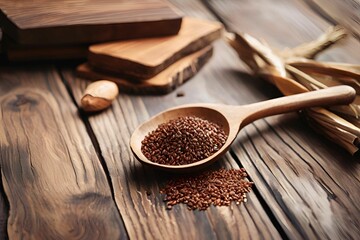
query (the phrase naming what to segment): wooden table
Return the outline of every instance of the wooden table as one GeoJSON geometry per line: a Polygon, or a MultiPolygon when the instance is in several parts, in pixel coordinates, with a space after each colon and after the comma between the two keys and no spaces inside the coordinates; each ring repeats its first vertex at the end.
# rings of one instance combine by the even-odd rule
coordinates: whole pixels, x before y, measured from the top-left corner
{"type": "MultiPolygon", "coordinates": [[[[86,116],[78,113],[78,103],[87,82],[75,77],[73,64],[52,64],[2,65],[0,72],[0,145],[1,187],[1,236],[13,239],[170,239],[280,239],[360,239],[360,166],[358,160],[352,157],[344,150],[315,132],[295,113],[272,117],[257,121],[243,129],[231,149],[218,164],[226,168],[245,167],[255,185],[245,205],[227,207],[212,207],[206,211],[190,211],[183,205],[177,205],[171,210],[166,210],[159,189],[171,176],[142,166],[133,156],[129,147],[129,137],[137,125],[158,112],[177,105],[194,102],[213,102],[229,104],[246,104],[281,96],[275,88],[263,80],[251,77],[232,49],[222,40],[215,44],[214,58],[194,78],[174,92],[164,96],[136,96],[121,94],[110,109],[98,115],[86,116]],[[183,92],[185,96],[177,97],[178,92],[183,92]]],[[[271,45],[279,48],[290,47],[315,38],[334,22],[339,22],[352,28],[355,36],[337,48],[333,48],[321,56],[322,60],[360,63],[359,24],[354,17],[359,18],[359,2],[354,0],[342,5],[340,0],[334,5],[324,0],[276,0],[191,1],[173,0],[174,4],[188,15],[196,17],[221,20],[228,28],[249,33],[256,37],[266,39],[271,45]]]]}

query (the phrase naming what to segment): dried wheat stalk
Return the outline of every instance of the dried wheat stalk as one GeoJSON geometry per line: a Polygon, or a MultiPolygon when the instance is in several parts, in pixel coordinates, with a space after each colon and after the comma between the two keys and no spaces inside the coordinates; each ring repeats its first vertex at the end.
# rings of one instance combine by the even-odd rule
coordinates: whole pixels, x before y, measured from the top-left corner
{"type": "Polygon", "coordinates": [[[284,95],[288,95],[321,89],[331,86],[346,84],[352,86],[356,91],[358,95],[352,104],[332,107],[327,109],[321,108],[314,108],[305,110],[304,112],[309,123],[317,130],[331,140],[345,148],[349,153],[354,154],[359,150],[360,145],[359,141],[360,135],[360,65],[326,62],[321,62],[312,60],[315,56],[340,40],[347,36],[345,29],[339,26],[335,26],[327,30],[324,34],[314,41],[300,45],[291,49],[285,49],[279,53],[273,50],[265,43],[261,42],[248,34],[228,33],[225,34],[226,40],[236,51],[241,59],[249,67],[253,74],[261,77],[269,81],[277,87],[284,95]]]}

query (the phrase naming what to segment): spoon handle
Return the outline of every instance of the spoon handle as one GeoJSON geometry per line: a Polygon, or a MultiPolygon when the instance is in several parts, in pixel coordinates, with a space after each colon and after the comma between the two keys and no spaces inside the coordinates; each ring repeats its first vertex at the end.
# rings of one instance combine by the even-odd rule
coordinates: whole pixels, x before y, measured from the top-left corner
{"type": "Polygon", "coordinates": [[[242,123],[242,127],[258,119],[265,117],[288,112],[292,111],[296,111],[304,108],[326,106],[343,104],[347,104],[351,103],[354,99],[356,95],[355,91],[352,87],[346,86],[337,86],[335,87],[330,87],[325,89],[283,97],[247,105],[246,110],[249,114],[245,118],[242,123]]]}

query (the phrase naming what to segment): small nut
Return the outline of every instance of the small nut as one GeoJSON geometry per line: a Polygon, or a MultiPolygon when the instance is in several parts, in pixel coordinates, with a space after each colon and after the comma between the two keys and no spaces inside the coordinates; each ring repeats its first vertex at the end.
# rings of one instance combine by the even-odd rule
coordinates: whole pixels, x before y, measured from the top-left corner
{"type": "Polygon", "coordinates": [[[85,90],[84,95],[81,100],[81,107],[84,111],[89,112],[93,112],[102,110],[108,108],[111,104],[113,100],[117,97],[118,93],[118,88],[116,84],[110,81],[106,80],[102,80],[91,83],[85,90]]]}

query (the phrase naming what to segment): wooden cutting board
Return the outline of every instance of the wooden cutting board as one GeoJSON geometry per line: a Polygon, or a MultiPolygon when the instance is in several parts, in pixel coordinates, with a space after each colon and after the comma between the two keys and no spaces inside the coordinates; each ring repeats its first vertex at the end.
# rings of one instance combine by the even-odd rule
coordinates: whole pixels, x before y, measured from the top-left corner
{"type": "Polygon", "coordinates": [[[211,58],[213,51],[212,46],[208,46],[179,60],[155,76],[149,79],[141,81],[132,81],[97,71],[95,71],[87,64],[78,65],[77,72],[78,76],[91,80],[98,80],[105,79],[113,81],[117,83],[121,92],[136,94],[165,94],[177,88],[197,73],[206,63],[211,58]]]}
{"type": "Polygon", "coordinates": [[[92,45],[89,49],[89,64],[95,69],[103,71],[126,75],[138,78],[146,79],[154,76],[179,59],[210,44],[213,41],[221,36],[222,24],[210,21],[185,17],[183,20],[181,28],[178,35],[175,36],[147,39],[121,41],[92,45]]]}
{"type": "Polygon", "coordinates": [[[0,26],[4,32],[14,39],[18,43],[24,45],[57,45],[85,43],[93,43],[114,40],[173,35],[179,31],[182,19],[180,12],[163,0],[108,0],[104,1],[92,0],[66,0],[62,1],[46,0],[2,0],[0,3],[0,26]]]}
{"type": "Polygon", "coordinates": [[[76,45],[54,46],[28,46],[20,45],[16,43],[11,39],[5,35],[1,40],[0,46],[3,46],[7,59],[12,62],[26,62],[33,61],[56,60],[65,60],[82,59],[86,59],[88,52],[88,45],[76,45]]]}

